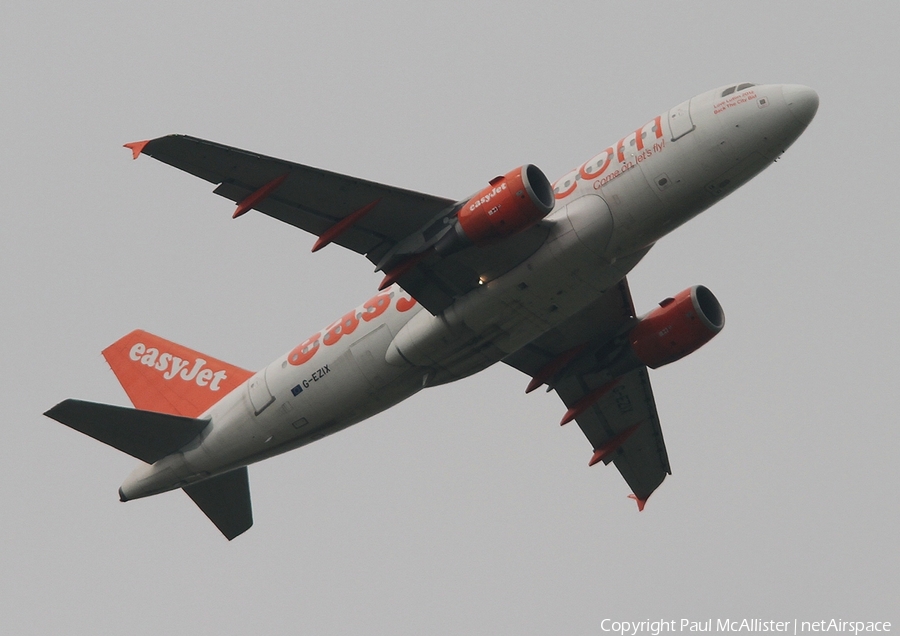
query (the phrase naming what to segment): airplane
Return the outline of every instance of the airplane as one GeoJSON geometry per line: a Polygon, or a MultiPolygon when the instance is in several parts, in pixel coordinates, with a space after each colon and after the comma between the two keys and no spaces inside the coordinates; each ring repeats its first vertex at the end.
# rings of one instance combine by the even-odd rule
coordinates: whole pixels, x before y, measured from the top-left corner
{"type": "Polygon", "coordinates": [[[247,465],[311,443],[372,416],[426,388],[462,379],[501,361],[529,376],[526,393],[543,386],[557,393],[567,409],[560,423],[577,422],[591,446],[589,465],[613,463],[627,483],[639,510],[671,471],[648,372],[690,354],[722,330],[725,312],[711,290],[696,284],[664,300],[647,314],[637,315],[626,277],[659,239],[723,198],[776,161],[807,127],[818,109],[818,94],[804,85],[739,83],[695,95],[640,126],[551,184],[540,169],[529,163],[492,179],[471,197],[448,199],[380,184],[177,134],[128,144],[134,159],[144,154],[213,183],[215,193],[236,203],[234,219],[253,209],[318,236],[313,253],[332,243],[365,255],[384,277],[375,294],[255,373],[137,329],[102,351],[135,408],[68,399],[48,410],[45,415],[137,458],[141,462],[118,489],[123,502],[182,488],[230,541],[253,525],[247,465]]]}

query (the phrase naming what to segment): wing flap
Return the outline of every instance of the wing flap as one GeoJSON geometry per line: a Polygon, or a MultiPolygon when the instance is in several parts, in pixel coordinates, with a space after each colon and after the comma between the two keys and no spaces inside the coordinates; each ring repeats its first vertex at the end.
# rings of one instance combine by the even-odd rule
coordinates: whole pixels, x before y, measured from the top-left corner
{"type": "Polygon", "coordinates": [[[210,421],[72,399],[68,399],[48,410],[44,415],[145,462],[151,464],[183,447],[197,436],[210,421]]]}
{"type": "Polygon", "coordinates": [[[253,523],[247,466],[182,488],[229,541],[249,529],[253,523]]]}

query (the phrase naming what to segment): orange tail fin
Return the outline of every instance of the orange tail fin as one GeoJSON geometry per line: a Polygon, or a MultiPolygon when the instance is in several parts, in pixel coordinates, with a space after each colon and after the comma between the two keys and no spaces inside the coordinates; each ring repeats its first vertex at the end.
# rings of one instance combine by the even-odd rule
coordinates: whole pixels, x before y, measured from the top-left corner
{"type": "Polygon", "coordinates": [[[102,351],[105,358],[136,408],[196,418],[217,402],[252,376],[251,372],[197,352],[141,330],[135,330],[102,351]]]}

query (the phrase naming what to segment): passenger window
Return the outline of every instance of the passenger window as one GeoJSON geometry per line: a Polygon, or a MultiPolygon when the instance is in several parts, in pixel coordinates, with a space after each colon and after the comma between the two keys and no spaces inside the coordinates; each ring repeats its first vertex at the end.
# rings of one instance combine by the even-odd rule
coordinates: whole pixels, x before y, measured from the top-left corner
{"type": "Polygon", "coordinates": [[[754,84],[750,83],[745,83],[738,85],[736,91],[742,91],[746,89],[754,86],[754,84]]]}
{"type": "Polygon", "coordinates": [[[724,97],[731,94],[735,91],[735,87],[733,86],[726,89],[722,92],[721,97],[724,97]]]}

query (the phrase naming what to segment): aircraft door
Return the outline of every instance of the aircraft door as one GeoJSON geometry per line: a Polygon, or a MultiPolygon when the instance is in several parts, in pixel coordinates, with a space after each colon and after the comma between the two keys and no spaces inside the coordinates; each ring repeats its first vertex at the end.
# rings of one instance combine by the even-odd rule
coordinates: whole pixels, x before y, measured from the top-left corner
{"type": "Polygon", "coordinates": [[[268,367],[266,367],[251,378],[248,383],[248,391],[251,403],[257,416],[261,413],[275,400],[269,389],[266,379],[266,374],[268,367]]]}
{"type": "Polygon", "coordinates": [[[671,133],[671,141],[675,141],[680,138],[693,131],[695,127],[690,114],[690,105],[691,101],[690,99],[671,109],[668,114],[668,122],[671,133]]]}

